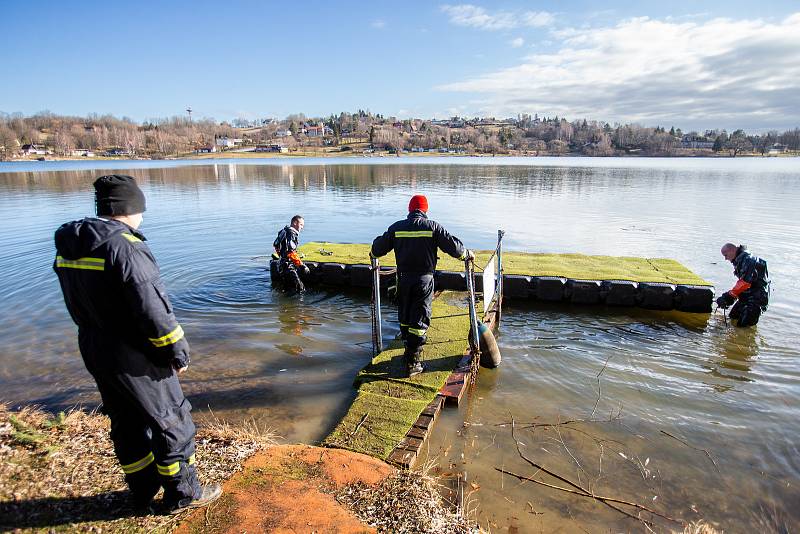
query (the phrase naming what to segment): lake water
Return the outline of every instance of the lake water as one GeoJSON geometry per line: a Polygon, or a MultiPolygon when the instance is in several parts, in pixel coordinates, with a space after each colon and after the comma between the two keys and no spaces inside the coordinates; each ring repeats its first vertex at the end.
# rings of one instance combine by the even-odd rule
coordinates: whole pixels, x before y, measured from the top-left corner
{"type": "MultiPolygon", "coordinates": [[[[63,222],[93,214],[92,180],[111,168],[137,177],[149,200],[143,226],[193,350],[193,364],[182,382],[199,416],[238,421],[252,419],[290,441],[319,442],[345,411],[353,397],[352,378],[370,357],[368,294],[356,291],[334,292],[314,290],[297,300],[272,291],[265,265],[276,232],[297,212],[307,219],[301,241],[367,242],[404,214],[410,194],[427,194],[431,215],[472,248],[493,248],[498,227],[506,230],[505,249],[674,258],[714,284],[718,293],[733,286],[732,268],[718,252],[726,241],[742,242],[769,261],[773,292],[770,307],[757,328],[736,330],[722,316],[508,302],[498,338],[504,360],[499,370],[483,370],[467,403],[445,411],[429,443],[429,464],[445,481],[460,489],[459,498],[476,507],[482,526],[527,532],[635,530],[643,527],[610,509],[562,492],[499,474],[495,467],[530,476],[536,471],[520,459],[508,423],[514,418],[521,451],[530,459],[604,495],[639,502],[671,516],[717,523],[728,532],[792,530],[800,523],[800,369],[796,334],[800,329],[799,225],[800,169],[799,159],[378,158],[358,160],[262,160],[203,162],[39,162],[0,164],[0,257],[2,308],[0,335],[0,399],[13,405],[39,403],[55,410],[78,404],[96,406],[99,398],[78,354],[75,328],[68,318],[51,265],[53,256],[52,233],[63,222]],[[579,418],[586,422],[530,428],[579,418]]],[[[396,333],[391,309],[386,307],[385,336],[396,333]]],[[[678,526],[659,520],[656,531],[678,526]]]]}

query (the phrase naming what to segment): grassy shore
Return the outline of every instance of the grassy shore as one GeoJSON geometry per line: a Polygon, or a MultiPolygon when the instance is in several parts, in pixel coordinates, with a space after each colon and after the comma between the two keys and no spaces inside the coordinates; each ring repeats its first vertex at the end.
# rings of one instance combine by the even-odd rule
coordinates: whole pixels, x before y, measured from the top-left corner
{"type": "Polygon", "coordinates": [[[110,423],[104,415],[77,410],[54,415],[33,407],[13,411],[0,404],[0,531],[29,532],[122,532],[141,533],[241,532],[245,525],[249,532],[276,530],[287,532],[433,532],[472,532],[471,523],[438,495],[436,481],[423,473],[402,473],[375,459],[352,452],[301,445],[276,445],[273,433],[250,425],[232,426],[218,421],[198,428],[196,456],[201,482],[223,482],[224,496],[209,507],[176,515],[160,515],[133,510],[129,505],[123,477],[108,436],[110,423]]]}

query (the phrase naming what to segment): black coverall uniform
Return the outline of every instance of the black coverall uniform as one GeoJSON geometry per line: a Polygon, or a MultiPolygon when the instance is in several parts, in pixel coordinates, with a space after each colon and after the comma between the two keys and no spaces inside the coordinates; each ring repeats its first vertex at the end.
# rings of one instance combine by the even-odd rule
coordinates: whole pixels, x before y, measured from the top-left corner
{"type": "Polygon", "coordinates": [[[731,310],[729,315],[733,320],[737,320],[737,326],[742,327],[752,326],[758,323],[761,313],[768,307],[768,290],[769,278],[767,264],[765,260],[752,255],[740,246],[733,261],[734,269],[734,275],[738,278],[738,282],[728,294],[733,298],[738,299],[731,310]]]}
{"type": "Polygon", "coordinates": [[[299,244],[299,234],[297,230],[288,224],[278,234],[273,243],[273,247],[277,251],[278,257],[278,273],[285,289],[289,289],[298,292],[303,292],[305,288],[297,268],[304,268],[297,251],[299,244]]]}
{"type": "Polygon", "coordinates": [[[384,234],[375,238],[371,250],[372,256],[381,257],[394,249],[397,263],[398,281],[397,293],[398,311],[401,333],[406,345],[406,357],[417,360],[426,341],[426,333],[431,321],[431,309],[434,290],[434,273],[436,269],[438,248],[457,259],[465,259],[466,249],[460,240],[450,234],[438,223],[427,218],[426,214],[419,209],[409,213],[407,218],[393,223],[384,234]]]}
{"type": "Polygon", "coordinates": [[[164,502],[171,505],[200,497],[201,491],[195,468],[195,427],[190,412],[190,402],[184,397],[175,369],[189,364],[189,346],[175,317],[156,263],[143,235],[119,221],[99,218],[88,218],[63,224],[55,233],[56,257],[53,267],[58,276],[68,311],[78,327],[79,347],[86,367],[96,381],[103,403],[103,410],[111,419],[111,438],[134,501],[145,505],[163,485],[164,502]]]}

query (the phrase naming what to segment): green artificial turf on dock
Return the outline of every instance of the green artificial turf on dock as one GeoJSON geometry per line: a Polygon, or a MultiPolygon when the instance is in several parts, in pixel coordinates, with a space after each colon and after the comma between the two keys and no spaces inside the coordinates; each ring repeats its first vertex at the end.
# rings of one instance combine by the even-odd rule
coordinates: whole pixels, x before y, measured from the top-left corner
{"type": "MultiPolygon", "coordinates": [[[[712,285],[675,260],[660,258],[653,259],[632,257],[596,256],[577,254],[549,254],[517,252],[504,250],[503,255],[503,266],[505,275],[554,276],[578,280],[625,280],[637,282],[655,282],[682,285],[693,285],[708,286],[712,285]]],[[[321,242],[311,242],[301,246],[300,251],[304,256],[304,261],[321,262],[332,262],[346,264],[369,264],[369,244],[348,244],[321,242]]],[[[445,271],[463,272],[464,268],[463,262],[441,253],[437,269],[445,271]]],[[[476,266],[481,267],[487,263],[492,251],[476,251],[476,266]]],[[[394,254],[390,253],[379,260],[382,266],[395,266],[394,254]]]]}
{"type": "Polygon", "coordinates": [[[428,339],[423,356],[426,371],[411,378],[403,378],[404,369],[402,340],[395,340],[357,374],[354,384],[358,389],[358,395],[347,413],[323,443],[327,446],[349,449],[386,460],[394,448],[399,444],[425,407],[433,400],[467,349],[469,326],[468,305],[465,293],[443,292],[433,303],[432,322],[427,334],[428,339]]]}

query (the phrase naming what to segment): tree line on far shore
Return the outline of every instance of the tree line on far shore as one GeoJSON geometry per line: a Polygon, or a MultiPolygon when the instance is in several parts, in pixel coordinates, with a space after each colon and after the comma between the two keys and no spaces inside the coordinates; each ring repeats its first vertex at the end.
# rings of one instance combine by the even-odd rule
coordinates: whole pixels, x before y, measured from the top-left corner
{"type": "Polygon", "coordinates": [[[727,155],[782,153],[800,151],[800,129],[750,134],[739,128],[730,134],[724,130],[682,132],[680,128],[647,127],[636,124],[614,124],[586,119],[569,121],[564,118],[522,114],[508,119],[454,117],[444,120],[408,119],[402,120],[360,110],[354,113],[344,112],[326,117],[307,117],[302,114],[290,115],[283,120],[271,119],[252,121],[237,119],[229,123],[208,119],[192,120],[190,116],[153,119],[138,123],[128,118],[117,118],[111,115],[65,116],[42,112],[30,116],[0,113],[0,158],[8,160],[27,154],[45,153],[63,157],[88,154],[159,158],[191,153],[254,147],[283,147],[287,150],[301,150],[312,147],[343,151],[369,149],[417,152],[430,151],[499,154],[578,154],[590,156],[608,156],[630,154],[657,156],[692,155],[720,153],[727,155]]]}

